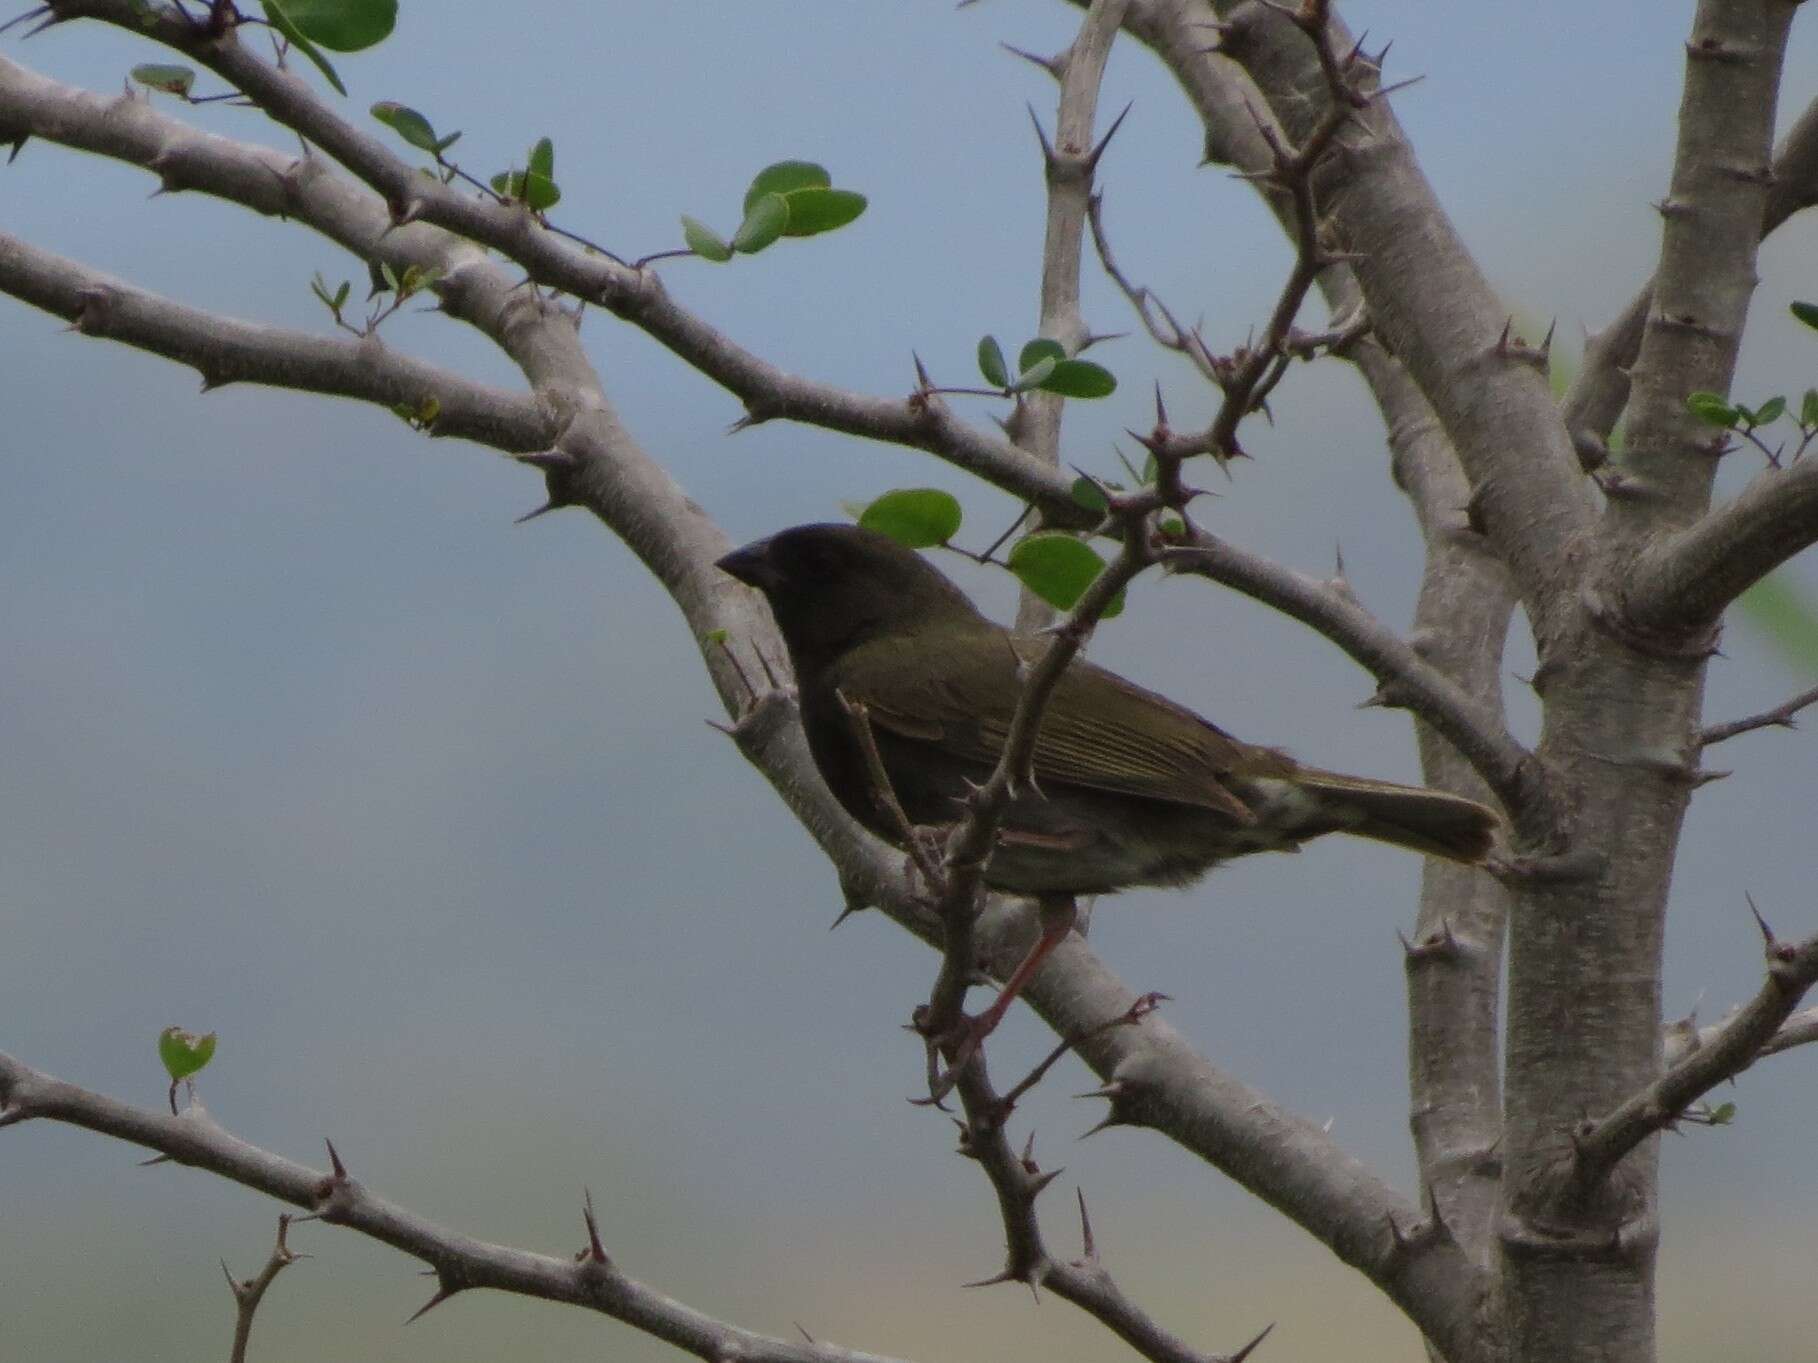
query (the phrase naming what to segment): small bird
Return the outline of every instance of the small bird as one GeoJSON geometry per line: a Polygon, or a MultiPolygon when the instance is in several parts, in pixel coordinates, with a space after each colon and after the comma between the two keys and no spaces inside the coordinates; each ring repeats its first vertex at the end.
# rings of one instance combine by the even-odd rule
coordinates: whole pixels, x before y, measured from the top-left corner
{"type": "MultiPolygon", "coordinates": [[[[1457,795],[1303,767],[1284,752],[1239,741],[1191,711],[1098,666],[1077,658],[1062,675],[1041,718],[1033,759],[1035,789],[1017,793],[1003,817],[983,878],[995,890],[1035,898],[1042,911],[1043,935],[976,1027],[980,1037],[994,1026],[1022,985],[1073,924],[1073,899],[1140,885],[1186,885],[1222,861],[1257,851],[1297,851],[1306,840],[1337,830],[1468,864],[1485,859],[1501,820],[1485,805],[1457,795]]],[[[1022,673],[1048,646],[1041,638],[1015,635],[982,615],[960,589],[916,552],[877,532],[851,525],[809,524],[782,531],[725,555],[717,566],[765,595],[790,654],[809,751],[833,795],[853,818],[886,841],[903,846],[902,830],[881,804],[849,706],[863,706],[892,791],[912,825],[930,826],[956,822],[969,789],[988,778],[1001,754],[1023,687],[1022,673]]]]}

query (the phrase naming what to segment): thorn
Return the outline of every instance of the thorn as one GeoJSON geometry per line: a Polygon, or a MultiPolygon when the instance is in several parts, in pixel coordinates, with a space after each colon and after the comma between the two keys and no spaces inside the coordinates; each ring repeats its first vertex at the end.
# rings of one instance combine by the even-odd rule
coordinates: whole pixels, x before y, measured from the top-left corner
{"type": "Polygon", "coordinates": [[[1158,378],[1155,382],[1155,396],[1156,424],[1157,430],[1165,430],[1169,428],[1169,421],[1164,402],[1162,390],[1158,378]]]}
{"type": "Polygon", "coordinates": [[[1234,1354],[1229,1356],[1228,1363],[1244,1363],[1250,1355],[1272,1331],[1274,1327],[1274,1322],[1270,1322],[1261,1332],[1234,1354]]]}
{"type": "Polygon", "coordinates": [[[1082,1262],[1093,1264],[1098,1262],[1097,1248],[1082,1189],[1076,1188],[1076,1195],[1079,1209],[1082,1235],[1082,1262]]]}
{"type": "Polygon", "coordinates": [[[817,1342],[811,1334],[798,1322],[791,1322],[800,1334],[801,1334],[805,1341],[811,1345],[817,1344],[817,1342]]]}
{"type": "Polygon", "coordinates": [[[1041,125],[1033,105],[1026,106],[1041,148],[1043,155],[1045,167],[1051,171],[1057,162],[1054,149],[1041,125]]]}
{"type": "Polygon", "coordinates": [[[584,1259],[597,1264],[608,1264],[609,1260],[600,1238],[597,1220],[589,1188],[584,1188],[584,1200],[583,1215],[589,1242],[587,1248],[578,1255],[577,1259],[584,1259]]]}
{"type": "Polygon", "coordinates": [[[1100,1088],[1073,1095],[1077,1099],[1105,1098],[1114,1102],[1127,1092],[1127,1087],[1122,1080],[1113,1079],[1100,1088]]]}
{"type": "Polygon", "coordinates": [[[1020,1157],[1026,1171],[1032,1174],[1038,1172],[1034,1157],[1035,1132],[1031,1129],[1020,1157]]]}
{"type": "Polygon", "coordinates": [[[931,390],[934,385],[925,367],[918,354],[912,350],[912,357],[917,378],[919,392],[925,393],[931,390]]]}
{"type": "Polygon", "coordinates": [[[445,1287],[440,1287],[431,1298],[427,1301],[403,1323],[407,1326],[413,1323],[433,1309],[454,1296],[457,1289],[452,1289],[445,1287]]]}
{"type": "Polygon", "coordinates": [[[859,902],[848,902],[840,911],[829,927],[829,933],[839,927],[846,920],[870,906],[859,902]]]}
{"type": "Polygon", "coordinates": [[[332,1173],[335,1180],[345,1182],[348,1177],[348,1172],[338,1153],[332,1141],[325,1137],[325,1143],[331,1162],[332,1173]]]}
{"type": "Polygon", "coordinates": [[[1012,1269],[1006,1269],[988,1278],[962,1283],[963,1288],[980,1288],[1013,1282],[1026,1281],[1012,1269]]]}
{"type": "Polygon", "coordinates": [[[556,510],[561,509],[563,505],[551,500],[515,518],[513,523],[521,525],[556,510]]]}
{"type": "Polygon", "coordinates": [[[1745,891],[1745,899],[1756,922],[1764,940],[1764,947],[1771,952],[1777,947],[1777,939],[1772,930],[1758,910],[1750,894],[1745,891]]]}
{"type": "Polygon", "coordinates": [[[1062,79],[1065,71],[1065,53],[1047,58],[1001,41],[999,46],[1004,50],[1033,64],[1047,72],[1051,77],[1058,81],[1062,79]]]}
{"type": "Polygon", "coordinates": [[[1031,1181],[1028,1188],[1028,1194],[1031,1200],[1037,1197],[1056,1179],[1064,1172],[1064,1168],[1056,1168],[1050,1171],[1036,1175],[1031,1181]]]}
{"type": "Polygon", "coordinates": [[[1103,1120],[1088,1129],[1076,1139],[1082,1141],[1107,1129],[1113,1127],[1128,1124],[1114,1106],[1103,1120]]]}
{"type": "Polygon", "coordinates": [[[1085,163],[1088,174],[1094,171],[1108,146],[1132,109],[1134,101],[1130,101],[1123,109],[1103,136],[1088,154],[1085,163]]]}

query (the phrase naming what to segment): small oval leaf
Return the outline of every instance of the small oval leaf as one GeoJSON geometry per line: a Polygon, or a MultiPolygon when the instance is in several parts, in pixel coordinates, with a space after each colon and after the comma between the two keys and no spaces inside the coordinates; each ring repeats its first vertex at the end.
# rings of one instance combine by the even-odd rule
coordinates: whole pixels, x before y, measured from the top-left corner
{"type": "Polygon", "coordinates": [[[1056,362],[1052,371],[1039,386],[1044,391],[1078,399],[1094,399],[1108,396],[1117,390],[1115,377],[1104,367],[1090,361],[1074,359],[1063,359],[1056,362]]]}
{"type": "Polygon", "coordinates": [[[217,1039],[216,1034],[211,1032],[200,1036],[173,1025],[165,1029],[159,1036],[158,1047],[160,1058],[173,1083],[197,1073],[208,1064],[215,1052],[217,1039]]]}
{"type": "Polygon", "coordinates": [[[1705,391],[1695,391],[1686,398],[1686,406],[1691,413],[1709,424],[1727,429],[1736,423],[1739,413],[1720,395],[1705,391]]]}
{"type": "Polygon", "coordinates": [[[805,237],[834,230],[852,222],[864,212],[868,202],[865,196],[852,191],[827,188],[809,188],[784,194],[789,214],[785,235],[793,237],[805,237]]]}
{"type": "Polygon", "coordinates": [[[381,101],[371,105],[370,112],[374,118],[390,127],[409,145],[434,154],[438,153],[447,143],[439,141],[431,123],[416,110],[393,101],[381,101]]]}
{"type": "Polygon", "coordinates": [[[1109,508],[1109,501],[1104,491],[1098,483],[1090,478],[1082,475],[1074,480],[1070,489],[1070,495],[1077,504],[1088,510],[1098,513],[1105,513],[1109,508]]]}
{"type": "Polygon", "coordinates": [[[544,136],[530,150],[527,166],[528,172],[553,179],[553,143],[551,138],[544,136]]]}
{"type": "Polygon", "coordinates": [[[397,0],[282,0],[288,18],[306,37],[323,47],[340,52],[356,52],[372,46],[389,36],[395,25],[398,7],[397,0]]]}
{"type": "Polygon", "coordinates": [[[766,167],[755,176],[745,194],[741,211],[748,217],[756,201],[768,194],[788,194],[801,190],[825,188],[831,186],[831,178],[825,168],[811,162],[796,160],[785,160],[766,167]]]}
{"type": "MultiPolygon", "coordinates": [[[[1071,610],[1106,566],[1104,560],[1090,545],[1063,532],[1045,531],[1030,535],[1013,546],[1008,561],[1010,569],[1028,589],[1058,609],[1071,610]]],[[[1119,591],[1100,618],[1110,619],[1123,611],[1125,593],[1119,591]]]]}
{"type": "Polygon", "coordinates": [[[1787,403],[1784,396],[1777,396],[1767,400],[1753,415],[1753,423],[1759,425],[1771,424],[1785,412],[1787,403]]]}
{"type": "Polygon", "coordinates": [[[130,77],[147,87],[187,98],[193,88],[196,72],[187,66],[175,64],[150,63],[133,66],[130,77]]]}
{"type": "Polygon", "coordinates": [[[717,263],[723,263],[733,258],[733,247],[710,228],[691,216],[681,215],[681,222],[684,240],[689,249],[702,258],[717,263]]]}
{"type": "Polygon", "coordinates": [[[1795,318],[1810,327],[1818,330],[1818,304],[1801,301],[1795,301],[1789,305],[1789,310],[1795,318]]]}
{"type": "Polygon", "coordinates": [[[931,488],[892,489],[865,507],[857,520],[862,527],[880,532],[909,547],[924,548],[945,544],[957,533],[962,522],[962,511],[958,500],[943,490],[931,488]]]}
{"type": "Polygon", "coordinates": [[[1032,365],[1025,368],[1010,387],[1013,392],[1025,392],[1042,386],[1053,372],[1059,362],[1053,356],[1043,356],[1032,365]]]}
{"type": "Polygon", "coordinates": [[[782,195],[770,193],[762,196],[755,201],[732,239],[731,245],[735,251],[753,254],[772,244],[781,237],[788,223],[788,206],[782,195]]]}
{"type": "Polygon", "coordinates": [[[1051,358],[1057,363],[1067,358],[1064,347],[1058,342],[1047,338],[1038,338],[1027,342],[1020,352],[1018,364],[1019,373],[1025,373],[1045,358],[1051,358]]]}
{"type": "Polygon", "coordinates": [[[979,340],[977,352],[979,370],[985,381],[994,388],[1007,388],[1010,383],[1005,358],[999,344],[994,336],[986,335],[979,340]]]}

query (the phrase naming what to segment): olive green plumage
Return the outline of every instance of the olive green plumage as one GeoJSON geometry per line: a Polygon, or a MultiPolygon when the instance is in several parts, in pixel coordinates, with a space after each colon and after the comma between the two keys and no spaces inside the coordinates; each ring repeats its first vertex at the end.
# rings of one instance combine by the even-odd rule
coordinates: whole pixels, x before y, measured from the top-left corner
{"type": "MultiPolygon", "coordinates": [[[[1489,850],[1499,819],[1490,809],[1461,796],[1304,768],[1283,752],[1239,741],[1192,712],[1093,664],[1078,659],[1063,675],[1042,718],[1034,753],[1035,790],[1017,795],[1006,814],[986,875],[993,888],[1028,895],[1093,894],[1141,884],[1186,884],[1220,861],[1256,850],[1294,850],[1308,838],[1339,830],[1463,862],[1481,861],[1489,850]]],[[[878,805],[860,746],[840,697],[864,705],[895,793],[912,823],[934,825],[953,822],[968,784],[984,781],[999,757],[1022,687],[1021,670],[1045,649],[1045,640],[1016,636],[980,615],[961,591],[916,553],[881,535],[849,525],[807,525],[784,531],[725,556],[721,568],[765,593],[790,652],[811,754],[833,794],[852,816],[887,841],[901,841],[878,805]]]]}

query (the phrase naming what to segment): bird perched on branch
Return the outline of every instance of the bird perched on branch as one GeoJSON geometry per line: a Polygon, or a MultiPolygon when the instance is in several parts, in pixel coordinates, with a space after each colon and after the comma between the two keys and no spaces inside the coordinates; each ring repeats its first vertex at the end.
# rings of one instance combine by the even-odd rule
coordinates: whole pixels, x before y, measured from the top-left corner
{"type": "MultiPolygon", "coordinates": [[[[1304,767],[1279,750],[1241,742],[1191,711],[1091,663],[1077,659],[1062,675],[1042,715],[1032,760],[1036,789],[1019,791],[1006,810],[984,876],[991,888],[1039,900],[1044,933],[979,1025],[988,1032],[1041,960],[1072,926],[1072,898],[1143,885],[1184,885],[1229,858],[1261,851],[1290,851],[1326,832],[1345,832],[1459,862],[1481,862],[1500,823],[1493,810],[1462,796],[1304,767]]],[[[891,792],[912,825],[953,824],[970,789],[987,780],[1000,757],[1023,687],[1023,673],[1047,648],[1047,640],[1013,634],[980,614],[961,590],[916,552],[881,534],[851,525],[812,524],[782,531],[723,556],[717,566],[765,594],[790,654],[810,753],[831,791],[854,820],[899,847],[904,833],[880,796],[851,707],[863,707],[891,792]]]]}

